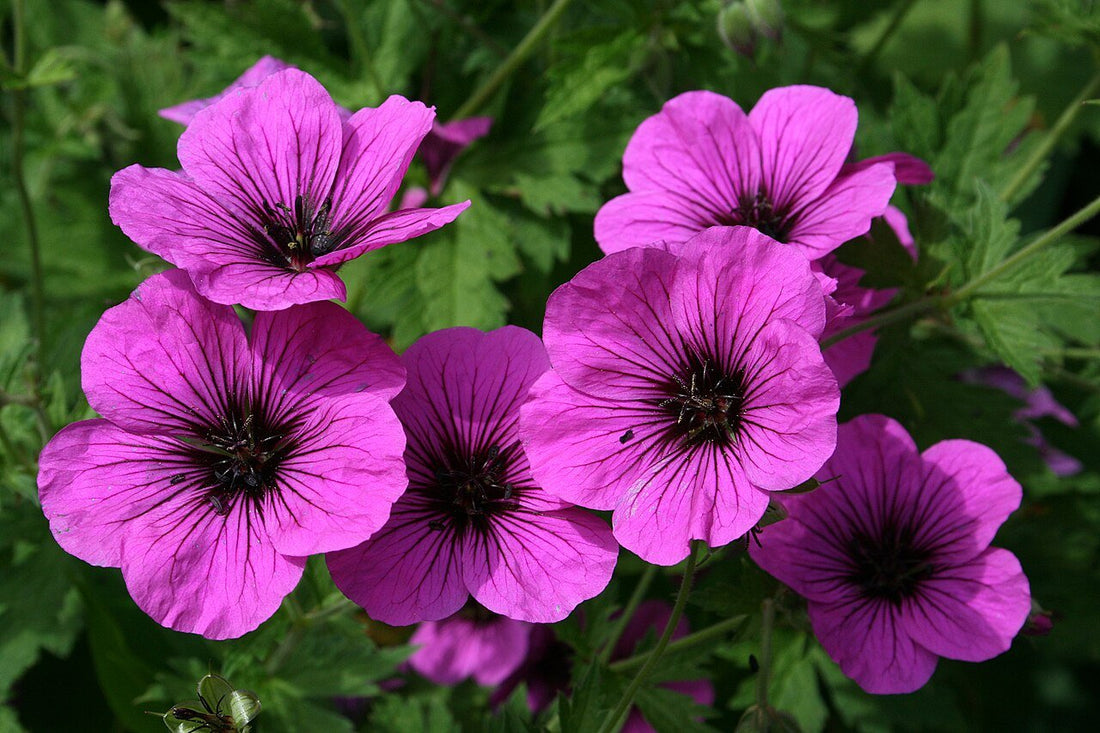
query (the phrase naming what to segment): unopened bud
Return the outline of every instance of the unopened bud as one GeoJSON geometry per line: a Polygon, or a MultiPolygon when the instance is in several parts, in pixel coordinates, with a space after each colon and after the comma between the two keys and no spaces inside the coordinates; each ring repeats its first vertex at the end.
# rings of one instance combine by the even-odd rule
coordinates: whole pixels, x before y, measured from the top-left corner
{"type": "Polygon", "coordinates": [[[757,34],[745,3],[738,0],[722,8],[717,17],[717,28],[719,35],[726,46],[738,53],[751,59],[754,55],[757,34]]]}
{"type": "Polygon", "coordinates": [[[784,18],[784,13],[779,0],[744,0],[748,16],[755,31],[774,41],[780,39],[784,18]]]}

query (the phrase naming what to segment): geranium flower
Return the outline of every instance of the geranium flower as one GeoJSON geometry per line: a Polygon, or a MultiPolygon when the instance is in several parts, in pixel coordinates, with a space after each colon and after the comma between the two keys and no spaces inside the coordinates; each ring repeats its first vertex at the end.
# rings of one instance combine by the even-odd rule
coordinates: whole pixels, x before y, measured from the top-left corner
{"type": "Polygon", "coordinates": [[[920,453],[902,425],[882,415],[864,415],[840,426],[837,451],[817,475],[828,482],[809,494],[785,497],[782,502],[790,517],[763,529],[749,549],[756,563],[807,599],[809,616],[819,641],[846,674],[871,693],[903,693],[918,689],[930,679],[939,657],[980,662],[1006,651],[1031,611],[1029,585],[1014,554],[989,546],[999,526],[1019,506],[1022,491],[996,454],[985,446],[965,440],[945,440],[920,453]]]}
{"type": "Polygon", "coordinates": [[[131,166],[113,176],[110,199],[111,218],[137,244],[187,271],[199,292],[217,303],[236,304],[259,310],[277,310],[295,304],[346,296],[345,286],[334,271],[342,263],[371,250],[419,236],[452,221],[470,202],[440,208],[387,211],[421,139],[431,127],[434,110],[394,95],[377,108],[364,108],[342,123],[338,108],[318,81],[297,69],[286,69],[265,77],[258,85],[238,89],[196,113],[178,143],[182,172],[131,166]]]}
{"type": "MultiPolygon", "coordinates": [[[[860,269],[843,263],[831,253],[812,263],[815,272],[820,272],[828,280],[826,308],[827,316],[821,339],[825,339],[865,320],[892,300],[896,292],[892,289],[875,289],[862,286],[860,282],[865,272],[860,269]]],[[[870,364],[877,338],[872,329],[849,336],[823,350],[824,360],[836,377],[840,386],[845,386],[856,376],[867,370],[870,364]]]]}
{"type": "Polygon", "coordinates": [[[844,166],[857,126],[857,110],[852,100],[820,87],[791,86],[767,91],[747,116],[733,100],[708,91],[685,92],[666,103],[661,112],[645,120],[632,136],[623,157],[623,177],[630,192],[607,202],[595,217],[595,237],[606,254],[658,242],[683,242],[702,229],[717,225],[749,225],[775,240],[796,246],[811,260],[868,231],[872,219],[883,214],[895,187],[895,160],[888,157],[870,163],[844,166]]]}
{"type": "Polygon", "coordinates": [[[488,134],[493,122],[492,117],[473,117],[445,123],[435,122],[421,144],[417,154],[425,165],[429,178],[429,188],[411,187],[404,193],[400,204],[401,208],[415,208],[423,205],[430,196],[437,196],[441,194],[454,159],[474,141],[488,134]]]}
{"type": "Polygon", "coordinates": [[[520,684],[525,684],[528,708],[535,713],[541,712],[551,704],[559,693],[570,689],[574,653],[572,647],[557,638],[552,626],[543,624],[530,624],[526,655],[517,669],[498,685],[489,698],[490,706],[497,708],[506,701],[520,684]]]}
{"type": "Polygon", "coordinates": [[[787,490],[810,478],[834,449],[839,389],[816,344],[826,318],[823,292],[804,257],[746,227],[715,227],[695,236],[676,255],[656,248],[634,248],[593,263],[552,294],[547,306],[544,334],[554,371],[539,379],[521,413],[521,431],[536,481],[551,493],[582,506],[613,511],[613,529],[618,542],[651,563],[671,565],[685,558],[694,537],[719,547],[744,534],[761,519],[773,491],[787,490]]]}
{"type": "Polygon", "coordinates": [[[361,546],[328,555],[328,564],[336,585],[377,620],[398,625],[444,618],[458,611],[471,596],[488,610],[519,620],[545,623],[564,619],[580,601],[596,596],[607,584],[616,562],[618,549],[604,521],[545,492],[532,477],[516,430],[519,410],[531,386],[549,367],[545,349],[534,334],[513,326],[486,333],[468,328],[454,328],[428,334],[412,345],[402,358],[409,374],[407,388],[394,400],[394,408],[406,429],[409,489],[396,506],[386,527],[361,546]]]}
{"type": "Polygon", "coordinates": [[[257,315],[249,338],[232,307],[212,304],[198,296],[184,272],[175,270],[150,278],[125,302],[107,311],[88,337],[82,356],[83,384],[89,403],[104,418],[73,423],[57,434],[41,452],[38,482],[42,507],[57,542],[68,552],[94,565],[120,567],[130,593],[140,607],[162,625],[215,638],[239,637],[272,615],[300,579],[307,555],[358,545],[386,522],[392,504],[405,489],[403,430],[388,402],[404,385],[403,368],[384,342],[335,304],[321,303],[257,315]]]}
{"type": "Polygon", "coordinates": [[[462,611],[446,619],[421,623],[409,641],[410,645],[419,647],[409,658],[409,666],[435,684],[452,685],[470,677],[482,686],[494,686],[499,684],[520,667],[527,655],[531,624],[489,612],[476,604],[469,604],[462,611]]]}

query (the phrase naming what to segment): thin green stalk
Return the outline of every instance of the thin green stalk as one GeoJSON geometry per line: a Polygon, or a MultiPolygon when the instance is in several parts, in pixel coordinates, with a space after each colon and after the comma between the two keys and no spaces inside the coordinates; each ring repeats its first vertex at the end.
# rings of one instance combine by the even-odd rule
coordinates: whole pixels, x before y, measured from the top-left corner
{"type": "MultiPolygon", "coordinates": [[[[717,639],[723,638],[730,632],[741,628],[747,619],[747,615],[738,615],[717,623],[706,628],[670,642],[665,650],[666,654],[674,653],[717,639]]],[[[610,665],[611,669],[621,672],[626,671],[642,665],[653,655],[652,651],[614,662],[610,665]]]]}
{"type": "Polygon", "coordinates": [[[861,75],[866,70],[873,64],[885,46],[900,26],[907,14],[915,4],[916,0],[902,0],[895,9],[893,15],[887,25],[859,64],[857,74],[861,75]]]}
{"type": "MultiPolygon", "coordinates": [[[[26,182],[24,162],[25,99],[26,89],[16,89],[12,91],[13,100],[12,113],[12,165],[14,182],[30,250],[31,266],[31,287],[33,307],[32,323],[35,342],[36,363],[41,365],[44,334],[44,293],[40,246],[35,218],[26,182]]],[[[26,72],[26,56],[23,0],[13,0],[12,6],[13,10],[13,54],[12,65],[15,73],[20,76],[26,72]]]]}
{"type": "Polygon", "coordinates": [[[460,119],[469,117],[482,108],[492,97],[515,70],[526,60],[552,28],[573,0],[556,0],[536,24],[494,71],[486,82],[480,86],[453,115],[451,119],[460,119]]]}
{"type": "Polygon", "coordinates": [[[359,30],[361,26],[357,19],[352,17],[350,9],[346,0],[338,0],[337,6],[344,19],[345,32],[354,56],[359,60],[364,72],[370,80],[378,97],[385,97],[385,87],[374,66],[371,51],[359,30]]]}
{"type": "Polygon", "coordinates": [[[683,578],[672,613],[661,636],[651,654],[643,664],[611,713],[606,717],[600,733],[612,733],[619,728],[620,723],[629,710],[638,691],[642,686],[667,647],[683,613],[694,582],[695,570],[701,541],[695,540],[691,545],[683,578]]]}
{"type": "Polygon", "coordinates": [[[264,666],[265,672],[269,675],[274,675],[297,646],[304,634],[305,627],[309,625],[309,621],[305,617],[300,606],[291,594],[284,599],[283,606],[291,620],[291,626],[278,646],[267,659],[264,666]]]}
{"type": "Polygon", "coordinates": [[[607,642],[599,657],[601,663],[607,664],[613,651],[621,636],[644,596],[657,572],[657,566],[649,564],[641,576],[609,637],[607,642]]]}
{"type": "Polygon", "coordinates": [[[1041,143],[1033,152],[1026,162],[1000,193],[999,198],[1005,202],[1010,202],[1031,177],[1035,171],[1046,159],[1062,135],[1074,120],[1086,101],[1092,97],[1100,87],[1100,72],[1094,75],[1080,92],[1068,105],[1051,128],[1041,143]]]}
{"type": "Polygon", "coordinates": [[[947,305],[958,303],[970,297],[983,286],[994,280],[1009,269],[1055,242],[1082,224],[1100,213],[1100,197],[1097,197],[1084,207],[1019,250],[996,266],[968,282],[945,299],[947,305]]]}
{"type": "Polygon", "coordinates": [[[756,704],[760,710],[768,710],[768,688],[770,680],[772,649],[772,630],[774,623],[774,601],[769,597],[762,602],[761,656],[759,661],[760,665],[757,678],[756,697],[756,704]]]}
{"type": "Polygon", "coordinates": [[[862,332],[929,313],[938,309],[943,299],[938,296],[930,296],[881,312],[870,318],[840,331],[821,341],[821,348],[825,349],[845,339],[862,332]]]}

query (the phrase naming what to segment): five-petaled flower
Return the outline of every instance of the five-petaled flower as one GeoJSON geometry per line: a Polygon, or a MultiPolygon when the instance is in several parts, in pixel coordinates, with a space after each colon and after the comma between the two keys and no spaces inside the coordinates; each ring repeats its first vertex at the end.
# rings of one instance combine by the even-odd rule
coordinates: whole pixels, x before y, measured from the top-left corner
{"type": "Polygon", "coordinates": [[[445,618],[462,608],[470,596],[487,609],[520,621],[549,622],[564,619],[578,603],[598,594],[610,580],[618,549],[604,521],[543,491],[532,477],[518,435],[519,410],[532,384],[550,368],[546,352],[538,337],[522,328],[508,327],[487,333],[465,327],[434,332],[415,342],[401,358],[408,371],[408,385],[392,403],[407,432],[408,490],[395,506],[388,525],[361,546],[327,555],[335,585],[377,620],[398,625],[445,618]]]}
{"type": "Polygon", "coordinates": [[[826,318],[823,292],[803,255],[746,227],[713,227],[694,237],[675,254],[656,248],[632,248],[595,262],[550,296],[543,333],[554,369],[533,386],[531,399],[521,411],[521,431],[536,481],[549,492],[582,506],[613,511],[614,534],[621,544],[650,562],[670,566],[686,557],[693,537],[719,547],[748,532],[762,516],[773,492],[792,488],[811,477],[834,450],[839,389],[816,344],[826,318]]]}
{"type": "Polygon", "coordinates": [[[404,385],[404,369],[386,344],[335,303],[317,303],[256,316],[249,338],[232,307],[213,304],[197,295],[184,272],[175,270],[147,279],[126,302],[107,311],[87,339],[82,358],[83,386],[89,402],[104,418],[73,423],[55,436],[41,453],[38,481],[42,507],[58,544],[93,565],[121,567],[128,589],[138,605],[162,625],[215,638],[235,637],[255,628],[273,613],[302,576],[306,556],[357,545],[382,526],[407,483],[403,464],[404,434],[389,401],[404,385]]]}
{"type": "Polygon", "coordinates": [[[474,601],[446,620],[421,622],[408,642],[418,649],[408,658],[410,667],[436,684],[453,685],[471,676],[479,685],[494,686],[500,684],[522,665],[527,656],[531,624],[489,612],[474,601]]]}
{"type": "Polygon", "coordinates": [[[1031,611],[1029,585],[1013,553],[989,546],[998,528],[1019,505],[1022,491],[993,450],[967,440],[944,440],[921,453],[900,423],[880,415],[864,415],[840,426],[837,451],[817,475],[826,483],[811,493],[782,499],[789,518],[764,528],[749,551],[758,564],[807,599],[810,621],[823,647],[860,686],[871,693],[903,693],[918,689],[930,679],[939,656],[973,662],[989,659],[1007,650],[1031,611]]]}
{"type": "Polygon", "coordinates": [[[253,87],[241,86],[196,113],[177,144],[182,172],[131,166],[117,173],[111,181],[110,216],[135,243],[187,271],[200,294],[218,303],[239,304],[258,310],[274,310],[305,302],[346,297],[345,287],[335,271],[339,265],[371,250],[416,237],[451,222],[470,202],[433,209],[387,211],[422,137],[431,129],[434,110],[394,95],[377,108],[361,109],[345,121],[325,89],[309,75],[291,67],[269,75],[253,87]]]}
{"type": "Polygon", "coordinates": [[[611,200],[600,209],[595,220],[595,237],[605,253],[658,242],[681,243],[702,229],[716,225],[753,227],[775,240],[796,246],[812,260],[867,232],[872,219],[884,213],[896,184],[896,155],[845,166],[858,121],[853,101],[821,87],[791,86],[767,91],[747,116],[731,99],[708,91],[689,91],[668,101],[660,112],[644,121],[632,136],[623,157],[623,177],[630,192],[611,200]]]}

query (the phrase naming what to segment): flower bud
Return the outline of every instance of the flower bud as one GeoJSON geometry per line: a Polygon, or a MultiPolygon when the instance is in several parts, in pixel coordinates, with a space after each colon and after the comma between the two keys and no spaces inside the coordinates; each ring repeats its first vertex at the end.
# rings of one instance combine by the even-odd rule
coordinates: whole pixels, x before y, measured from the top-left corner
{"type": "Polygon", "coordinates": [[[754,55],[757,34],[745,3],[738,0],[722,8],[717,17],[717,28],[719,35],[726,46],[738,53],[751,59],[754,55]]]}
{"type": "Polygon", "coordinates": [[[745,0],[746,10],[754,30],[774,41],[778,40],[781,34],[784,17],[784,13],[779,0],[745,0]]]}

